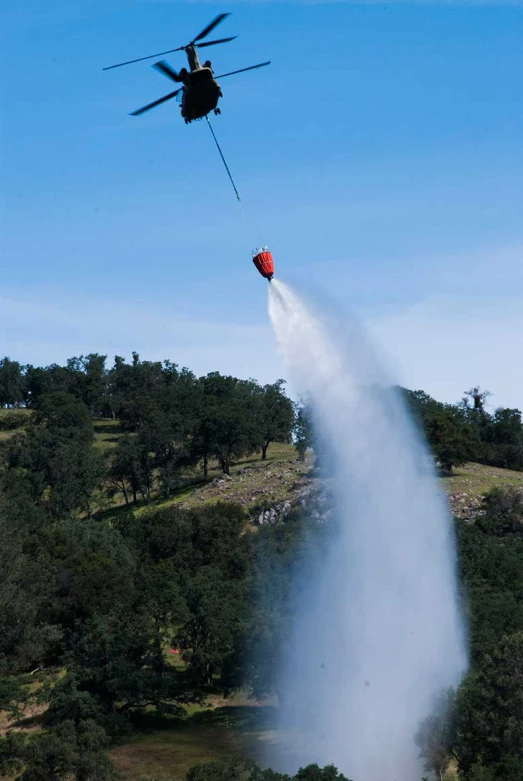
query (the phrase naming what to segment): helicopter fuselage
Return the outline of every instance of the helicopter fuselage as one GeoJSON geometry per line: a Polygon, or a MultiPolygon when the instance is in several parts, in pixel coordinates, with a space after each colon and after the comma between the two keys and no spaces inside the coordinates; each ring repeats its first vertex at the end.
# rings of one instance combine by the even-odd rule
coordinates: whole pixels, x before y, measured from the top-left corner
{"type": "Polygon", "coordinates": [[[212,69],[208,67],[201,67],[198,62],[199,67],[189,72],[184,80],[181,105],[181,114],[187,123],[204,117],[212,111],[217,109],[219,99],[222,95],[221,88],[214,78],[212,69]]]}

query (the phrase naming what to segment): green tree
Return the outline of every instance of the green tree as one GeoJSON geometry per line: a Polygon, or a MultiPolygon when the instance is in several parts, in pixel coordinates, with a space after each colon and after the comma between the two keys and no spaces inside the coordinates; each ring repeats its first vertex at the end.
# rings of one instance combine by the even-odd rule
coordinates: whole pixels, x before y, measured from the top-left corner
{"type": "Polygon", "coordinates": [[[350,781],[332,765],[321,768],[315,764],[300,768],[296,775],[292,776],[279,773],[270,769],[261,769],[253,762],[238,758],[227,759],[229,760],[210,762],[196,766],[189,771],[186,777],[186,781],[350,781]]]}
{"type": "Polygon", "coordinates": [[[190,664],[190,674],[195,684],[212,687],[215,675],[220,675],[228,666],[230,657],[235,653],[235,637],[241,633],[246,616],[245,588],[243,582],[227,579],[216,567],[204,566],[192,575],[186,587],[186,602],[189,615],[177,635],[177,643],[182,649],[186,649],[184,657],[190,664]]]}
{"type": "Polygon", "coordinates": [[[426,421],[431,411],[440,409],[442,405],[425,392],[421,390],[417,390],[413,391],[400,386],[395,386],[396,390],[405,403],[408,410],[414,422],[422,434],[426,435],[426,421]]]}
{"type": "Polygon", "coordinates": [[[262,390],[259,408],[260,423],[263,435],[262,450],[262,460],[266,460],[268,447],[273,442],[290,442],[295,421],[295,414],[293,402],[286,396],[284,388],[285,380],[279,379],[275,383],[265,385],[262,390]]]}
{"type": "Polygon", "coordinates": [[[501,637],[523,631],[523,541],[519,535],[499,536],[499,531],[506,523],[506,518],[498,519],[497,510],[491,515],[491,507],[487,502],[485,515],[479,517],[476,524],[455,523],[458,544],[460,568],[464,584],[464,604],[470,629],[470,645],[473,663],[478,665],[485,655],[492,652],[501,637]]]}
{"type": "Polygon", "coordinates": [[[117,492],[121,493],[127,506],[130,504],[130,494],[135,505],[141,484],[141,465],[140,450],[137,441],[128,434],[124,434],[118,441],[111,456],[107,477],[110,495],[114,496],[117,492]]]}
{"type": "MultiPolygon", "coordinates": [[[[38,667],[54,653],[62,635],[62,631],[53,612],[53,602],[54,592],[51,572],[45,553],[39,545],[34,550],[31,545],[34,536],[21,524],[17,527],[18,515],[15,507],[6,506],[5,497],[0,503],[0,567],[3,575],[0,581],[0,675],[15,675],[33,670],[38,667]]],[[[14,681],[5,678],[3,693],[5,704],[11,703],[14,708],[24,699],[16,697],[13,689],[14,681]]]]}
{"type": "Polygon", "coordinates": [[[316,763],[300,769],[294,777],[293,781],[350,781],[333,765],[325,766],[324,768],[320,768],[316,763]]]}
{"type": "Polygon", "coordinates": [[[16,406],[20,405],[24,398],[25,378],[20,364],[6,356],[0,360],[0,407],[5,406],[16,406]]]}
{"type": "Polygon", "coordinates": [[[141,422],[152,400],[154,400],[158,389],[164,385],[164,377],[162,363],[156,362],[142,361],[138,353],[132,352],[132,364],[127,364],[123,358],[115,355],[114,364],[108,375],[108,391],[110,398],[110,403],[115,415],[119,418],[125,430],[133,432],[138,431],[141,422]]]}
{"type": "Polygon", "coordinates": [[[126,605],[131,611],[135,573],[135,560],[132,552],[125,544],[120,533],[109,526],[90,520],[69,519],[44,529],[37,538],[25,544],[28,552],[39,549],[44,552],[48,570],[47,577],[55,586],[59,599],[55,609],[59,618],[61,626],[69,630],[81,629],[81,621],[110,614],[116,609],[126,605]]]}
{"type": "Polygon", "coordinates": [[[63,391],[55,391],[48,394],[43,394],[38,401],[33,418],[34,426],[46,428],[50,432],[59,434],[64,438],[75,436],[90,440],[94,434],[88,410],[85,404],[70,393],[63,391]]]}
{"type": "Polygon", "coordinates": [[[482,442],[482,461],[502,468],[523,469],[523,427],[520,410],[516,409],[500,408],[495,411],[494,415],[484,427],[481,432],[482,442]]]}
{"type": "Polygon", "coordinates": [[[185,652],[191,678],[196,684],[210,686],[215,681],[227,684],[237,663],[238,643],[243,633],[248,612],[249,541],[244,534],[245,518],[243,510],[237,506],[221,503],[214,506],[198,509],[184,514],[191,545],[185,557],[187,571],[182,589],[189,615],[177,634],[177,643],[185,652]]]}
{"type": "Polygon", "coordinates": [[[151,662],[154,649],[152,641],[151,622],[143,613],[132,611],[124,606],[118,606],[110,615],[97,615],[85,621],[69,640],[70,647],[64,656],[64,662],[68,671],[67,675],[56,688],[56,693],[51,693],[48,717],[59,722],[65,718],[75,717],[79,702],[78,693],[88,694],[104,716],[104,723],[112,729],[118,729],[122,718],[132,709],[177,702],[180,692],[180,685],[174,676],[158,676],[151,662]]]}
{"type": "Polygon", "coordinates": [[[451,405],[443,405],[439,407],[426,412],[425,423],[428,440],[433,452],[443,471],[452,475],[453,468],[465,463],[474,457],[477,447],[473,432],[461,411],[451,405]]]}
{"type": "Polygon", "coordinates": [[[111,762],[104,750],[108,745],[108,739],[102,728],[92,721],[84,721],[76,726],[71,722],[65,722],[52,729],[37,733],[25,739],[20,736],[9,735],[0,750],[4,754],[2,764],[17,781],[66,781],[71,778],[77,781],[109,781],[117,777],[111,762]]]}
{"type": "MultiPolygon", "coordinates": [[[[472,766],[470,773],[469,772],[468,776],[469,781],[496,781],[497,777],[496,768],[489,768],[485,767],[482,763],[477,763],[472,766]]],[[[512,777],[516,778],[516,776],[510,776],[512,777]]]]}
{"type": "MultiPolygon", "coordinates": [[[[227,760],[210,762],[198,765],[190,769],[186,776],[186,781],[256,781],[261,780],[262,776],[259,775],[259,770],[253,762],[239,758],[232,758],[227,760]]],[[[278,776],[274,777],[274,781],[290,781],[288,777],[278,776]]]]}
{"type": "Polygon", "coordinates": [[[310,407],[306,405],[301,405],[298,409],[294,430],[295,438],[295,446],[298,453],[298,457],[300,461],[304,461],[307,450],[313,446],[313,428],[312,413],[310,407]]]}
{"type": "Polygon", "coordinates": [[[158,660],[173,625],[185,616],[178,609],[177,571],[165,562],[156,568],[145,555],[143,565],[137,568],[138,551],[134,548],[132,539],[115,529],[96,522],[73,520],[45,528],[32,547],[44,549],[52,595],[52,614],[59,622],[63,635],[57,654],[49,660],[64,668],[68,673],[44,693],[48,705],[47,718],[53,725],[68,720],[78,721],[88,718],[102,719],[103,724],[116,723],[130,708],[176,703],[180,695],[179,680],[166,674],[158,660]]]}
{"type": "Polygon", "coordinates": [[[24,483],[30,492],[33,502],[43,505],[52,517],[63,517],[78,509],[85,511],[90,517],[92,497],[95,489],[101,482],[104,472],[103,457],[94,449],[94,432],[87,408],[70,394],[60,391],[40,397],[26,434],[13,437],[7,447],[8,468],[13,472],[13,478],[24,483]]]}
{"type": "Polygon", "coordinates": [[[75,380],[70,370],[57,364],[53,364],[47,367],[35,367],[29,364],[25,369],[25,374],[26,380],[24,392],[24,401],[28,407],[35,407],[39,402],[42,396],[57,392],[69,393],[73,393],[75,388],[75,380]]]}
{"type": "Polygon", "coordinates": [[[149,512],[139,519],[127,518],[122,523],[122,534],[137,553],[139,594],[136,599],[140,609],[149,619],[150,652],[156,655],[154,664],[158,669],[162,668],[160,649],[176,630],[176,645],[183,650],[191,683],[200,686],[229,684],[232,669],[236,669],[239,640],[243,634],[245,617],[248,613],[249,553],[249,535],[244,535],[245,517],[243,509],[231,504],[221,503],[186,511],[174,508],[149,512]]]}
{"type": "Polygon", "coordinates": [[[75,357],[68,359],[66,368],[70,376],[69,390],[73,395],[84,403],[93,417],[99,416],[108,411],[106,399],[108,380],[108,375],[105,365],[107,356],[92,353],[85,356],[75,357]]]}
{"type": "MultiPolygon", "coordinates": [[[[459,406],[440,403],[421,390],[413,391],[403,388],[398,388],[405,401],[414,421],[426,439],[435,457],[444,472],[452,475],[453,468],[471,460],[480,458],[481,454],[480,435],[482,430],[477,420],[488,421],[489,417],[482,407],[471,408],[466,399],[459,406]]],[[[481,394],[478,389],[480,394],[475,403],[482,405],[481,394]]]]}
{"type": "Polygon", "coordinates": [[[500,537],[510,534],[518,534],[523,535],[523,492],[514,486],[494,487],[483,497],[482,506],[483,514],[478,517],[477,522],[478,527],[487,533],[500,537]]]}
{"type": "Polygon", "coordinates": [[[117,357],[112,374],[111,397],[117,400],[113,405],[117,409],[122,429],[130,434],[136,434],[136,438],[128,439],[118,449],[109,473],[109,483],[128,500],[127,489],[130,485],[135,502],[139,492],[147,504],[156,486],[166,497],[182,482],[182,469],[198,460],[196,430],[199,419],[201,388],[194,375],[187,369],[180,369],[170,362],[158,363],[141,362],[135,353],[131,367],[117,357]]]}
{"type": "Polygon", "coordinates": [[[203,390],[202,407],[200,421],[195,434],[196,454],[203,458],[205,472],[208,458],[214,456],[219,462],[224,473],[229,474],[233,460],[254,452],[262,446],[262,431],[257,413],[259,386],[252,381],[243,381],[230,376],[223,376],[216,372],[201,379],[203,390]]]}
{"type": "Polygon", "coordinates": [[[495,777],[501,779],[518,778],[523,771],[523,631],[513,635],[504,637],[491,653],[487,655],[459,692],[457,702],[457,734],[455,751],[460,773],[466,779],[472,778],[479,773],[478,765],[495,770],[495,777]]]}
{"type": "Polygon", "coordinates": [[[482,390],[479,386],[475,386],[465,392],[461,404],[462,407],[470,412],[470,416],[477,426],[480,426],[488,421],[488,414],[485,409],[485,405],[488,398],[492,395],[490,391],[486,390],[482,390]]]}

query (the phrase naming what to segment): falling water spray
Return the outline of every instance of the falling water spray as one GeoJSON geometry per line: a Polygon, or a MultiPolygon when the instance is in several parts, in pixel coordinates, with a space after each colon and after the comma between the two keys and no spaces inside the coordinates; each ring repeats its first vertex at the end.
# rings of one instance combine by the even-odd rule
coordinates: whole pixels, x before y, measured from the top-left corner
{"type": "Polygon", "coordinates": [[[294,626],[290,627],[282,675],[289,709],[282,709],[282,724],[298,763],[334,764],[354,781],[420,781],[423,769],[414,737],[422,721],[431,711],[436,696],[445,688],[458,684],[466,669],[467,659],[457,597],[454,542],[450,520],[428,453],[365,336],[356,324],[332,322],[330,313],[318,313],[287,286],[273,280],[269,293],[269,309],[280,349],[296,388],[311,400],[317,431],[326,449],[336,510],[329,542],[317,566],[311,567],[294,598],[294,626]]]}

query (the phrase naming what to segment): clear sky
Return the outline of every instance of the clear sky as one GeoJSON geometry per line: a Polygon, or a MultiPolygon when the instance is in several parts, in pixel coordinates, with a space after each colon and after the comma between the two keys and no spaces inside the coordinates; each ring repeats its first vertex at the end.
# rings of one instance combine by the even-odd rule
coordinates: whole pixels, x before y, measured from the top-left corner
{"type": "MultiPolygon", "coordinates": [[[[23,362],[45,364],[92,351],[129,356],[133,349],[150,359],[169,358],[202,374],[215,369],[270,382],[283,373],[266,313],[266,284],[252,266],[250,250],[261,239],[273,249],[278,277],[317,290],[361,317],[385,352],[398,380],[452,402],[474,383],[494,391],[493,404],[523,407],[523,3],[295,2],[175,2],[154,0],[26,0],[1,7],[0,321],[0,352],[23,362]],[[236,201],[204,121],[185,127],[174,100],[136,119],[127,113],[170,91],[172,84],[144,63],[102,73],[102,66],[185,44],[220,11],[233,11],[214,35],[240,35],[235,42],[207,49],[217,74],[270,59],[271,67],[223,79],[222,115],[212,121],[243,197],[244,209],[236,201]]],[[[175,67],[182,67],[181,53],[166,58],[175,67]]]]}

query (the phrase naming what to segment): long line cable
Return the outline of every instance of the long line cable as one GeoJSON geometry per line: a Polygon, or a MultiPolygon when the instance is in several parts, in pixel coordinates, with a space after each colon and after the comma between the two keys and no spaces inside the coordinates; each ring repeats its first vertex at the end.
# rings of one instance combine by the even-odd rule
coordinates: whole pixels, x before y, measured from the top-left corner
{"type": "Polygon", "coordinates": [[[230,180],[233,187],[238,201],[241,201],[241,199],[237,189],[231,173],[224,156],[218,141],[214,132],[213,128],[207,115],[206,114],[206,119],[215,143],[220,155],[230,180]]]}
{"type": "Polygon", "coordinates": [[[248,214],[244,203],[241,199],[233,178],[212,126],[208,116],[206,115],[206,120],[219,153],[227,173],[232,185],[238,201],[241,205],[244,218],[254,230],[258,237],[259,242],[260,241],[261,233],[258,227],[255,223],[250,214],[248,214]]]}

